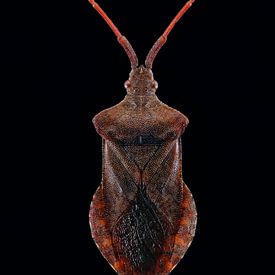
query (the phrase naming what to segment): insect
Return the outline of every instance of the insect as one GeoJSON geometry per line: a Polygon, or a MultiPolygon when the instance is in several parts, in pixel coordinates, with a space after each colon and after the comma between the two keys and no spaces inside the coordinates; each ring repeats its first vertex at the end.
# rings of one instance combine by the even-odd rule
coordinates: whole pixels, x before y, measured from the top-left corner
{"type": "Polygon", "coordinates": [[[115,34],[119,42],[130,59],[131,67],[129,78],[125,83],[127,94],[120,103],[99,113],[92,119],[97,132],[102,137],[103,143],[102,152],[103,156],[102,181],[93,197],[89,215],[92,236],[100,251],[109,263],[118,274],[134,274],[138,275],[169,274],[182,258],[190,245],[195,233],[197,217],[195,204],[191,193],[182,179],[182,154],[181,137],[189,121],[183,114],[161,102],[155,94],[158,85],[153,77],[152,68],[153,62],[158,52],[166,41],[168,35],[176,23],[191,6],[195,0],[191,0],[186,3],[154,45],[147,55],[144,66],[138,64],[138,59],[131,45],[97,3],[92,0],[88,0],[107,23],[115,34]]]}

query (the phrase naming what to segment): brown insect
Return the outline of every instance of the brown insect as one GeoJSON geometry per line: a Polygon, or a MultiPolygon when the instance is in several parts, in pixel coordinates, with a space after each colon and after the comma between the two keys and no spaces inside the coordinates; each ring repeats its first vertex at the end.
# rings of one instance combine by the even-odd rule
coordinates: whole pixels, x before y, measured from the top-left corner
{"type": "Polygon", "coordinates": [[[121,102],[114,106],[101,112],[94,117],[93,122],[98,133],[103,139],[103,165],[102,182],[93,197],[89,216],[92,235],[100,251],[109,263],[118,274],[169,274],[185,254],[194,236],[197,218],[195,204],[191,193],[182,180],[182,155],[181,136],[188,124],[188,119],[183,114],[161,102],[155,94],[158,85],[154,78],[151,70],[153,62],[158,52],[166,41],[168,35],[176,23],[191,6],[195,0],[191,0],[186,3],[154,45],[148,54],[144,65],[138,66],[138,59],[131,45],[96,2],[88,0],[111,28],[130,59],[132,69],[129,78],[125,83],[127,94],[121,102]]]}

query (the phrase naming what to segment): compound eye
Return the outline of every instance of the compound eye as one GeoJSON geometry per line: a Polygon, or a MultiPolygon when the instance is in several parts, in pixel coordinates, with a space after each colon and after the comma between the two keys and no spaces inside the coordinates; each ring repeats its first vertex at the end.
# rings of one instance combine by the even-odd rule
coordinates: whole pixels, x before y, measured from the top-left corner
{"type": "Polygon", "coordinates": [[[131,84],[129,80],[128,80],[124,83],[124,87],[127,89],[130,88],[131,84]]]}
{"type": "Polygon", "coordinates": [[[156,81],[154,81],[152,86],[154,87],[152,88],[156,90],[158,87],[158,82],[156,81]]]}

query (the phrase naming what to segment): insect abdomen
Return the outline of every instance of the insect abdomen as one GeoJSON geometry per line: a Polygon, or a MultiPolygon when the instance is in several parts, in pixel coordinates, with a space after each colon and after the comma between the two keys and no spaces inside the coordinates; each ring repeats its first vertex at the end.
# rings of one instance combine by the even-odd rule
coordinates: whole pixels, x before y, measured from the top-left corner
{"type": "Polygon", "coordinates": [[[183,198],[178,206],[181,214],[177,222],[177,225],[171,226],[154,205],[143,191],[139,190],[137,196],[130,206],[123,212],[113,228],[111,228],[109,222],[112,218],[111,212],[107,209],[101,187],[99,188],[93,199],[90,212],[90,218],[92,233],[94,239],[101,252],[118,274],[125,275],[144,275],[169,274],[185,254],[194,236],[196,224],[196,211],[194,202],[191,193],[184,184],[182,190],[183,198]]]}

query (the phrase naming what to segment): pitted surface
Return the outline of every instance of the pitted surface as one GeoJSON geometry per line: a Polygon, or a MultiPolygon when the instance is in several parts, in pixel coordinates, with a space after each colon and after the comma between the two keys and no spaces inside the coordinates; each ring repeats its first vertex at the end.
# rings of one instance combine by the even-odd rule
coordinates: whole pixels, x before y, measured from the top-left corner
{"type": "Polygon", "coordinates": [[[164,104],[155,96],[142,97],[126,96],[124,100],[112,108],[107,109],[96,115],[93,121],[97,131],[103,139],[103,167],[102,190],[96,196],[101,197],[101,203],[94,203],[91,212],[91,220],[93,236],[100,250],[119,275],[142,275],[169,274],[173,268],[180,260],[188,248],[193,237],[196,223],[196,211],[191,193],[182,181],[181,158],[181,136],[189,121],[184,115],[164,104]],[[98,219],[105,225],[103,230],[97,224],[98,219]],[[105,237],[98,232],[105,232],[105,237]]]}

